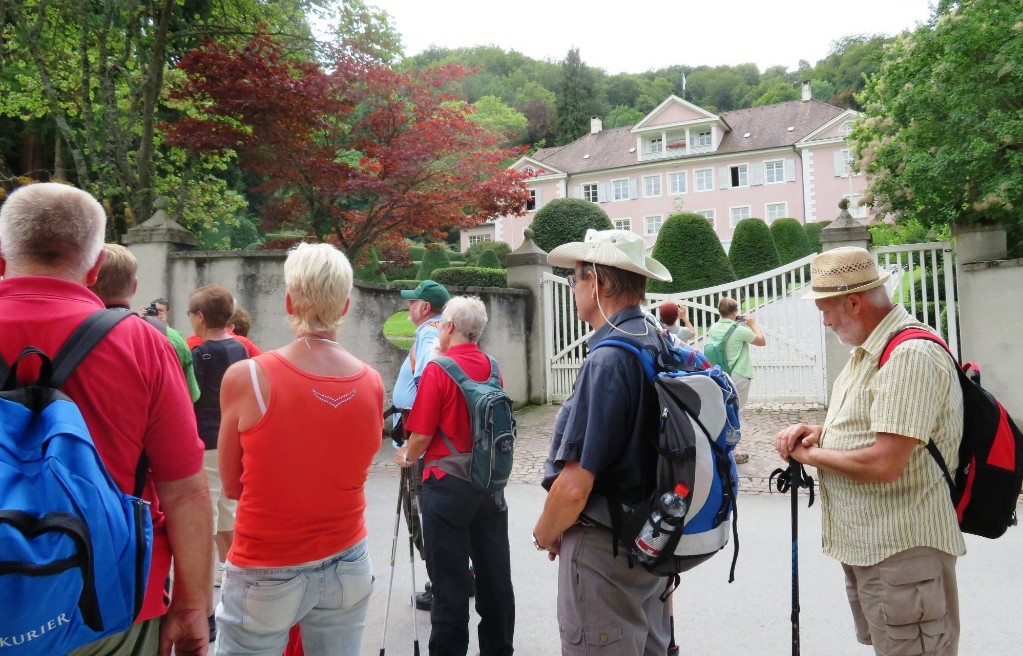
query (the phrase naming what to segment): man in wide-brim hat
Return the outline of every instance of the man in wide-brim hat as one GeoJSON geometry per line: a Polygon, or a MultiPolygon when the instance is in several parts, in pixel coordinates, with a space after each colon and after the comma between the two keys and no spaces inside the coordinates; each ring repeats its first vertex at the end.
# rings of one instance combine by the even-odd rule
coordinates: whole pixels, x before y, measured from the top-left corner
{"type": "Polygon", "coordinates": [[[955,566],[957,558],[966,551],[946,482],[925,445],[933,440],[951,471],[955,471],[963,422],[963,399],[954,362],[938,343],[913,338],[894,347],[884,365],[879,367],[882,353],[892,338],[908,327],[931,329],[908,314],[902,306],[893,304],[885,284],[891,274],[879,271],[871,254],[860,247],[832,249],[816,257],[811,264],[811,291],[803,297],[814,301],[822,313],[824,325],[834,331],[842,342],[853,347],[851,358],[835,382],[824,426],[797,424],[777,433],[774,446],[781,457],[817,467],[822,491],[822,539],[824,552],[842,563],[858,641],[873,645],[876,655],[916,654],[950,656],[958,654],[959,614],[955,566]]]}
{"type": "MultiPolygon", "coordinates": [[[[567,653],[588,653],[592,646],[621,642],[616,650],[626,654],[666,654],[669,636],[669,606],[659,599],[666,580],[640,567],[631,567],[625,552],[614,557],[612,532],[592,519],[607,514],[607,501],[593,490],[614,489],[624,501],[635,503],[643,497],[643,477],[654,457],[649,436],[657,432],[656,417],[645,411],[655,394],[633,356],[620,348],[592,349],[578,373],[574,390],[557,415],[542,484],[549,492],[544,509],[534,528],[533,545],[559,561],[558,618],[563,649],[567,653]]],[[[551,265],[575,268],[569,279],[580,318],[596,330],[589,340],[590,347],[615,332],[658,347],[657,324],[642,309],[647,279],[670,281],[672,276],[662,264],[647,256],[645,240],[628,230],[587,231],[584,241],[557,246],[547,257],[551,265]]]]}

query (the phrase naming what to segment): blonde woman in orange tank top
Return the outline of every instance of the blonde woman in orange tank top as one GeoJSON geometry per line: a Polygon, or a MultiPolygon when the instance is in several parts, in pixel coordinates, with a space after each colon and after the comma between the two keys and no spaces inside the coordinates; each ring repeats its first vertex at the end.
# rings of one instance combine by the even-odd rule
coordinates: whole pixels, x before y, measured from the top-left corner
{"type": "Polygon", "coordinates": [[[382,440],[383,385],[378,373],[344,349],[336,340],[342,318],[348,311],[353,278],[351,266],[343,254],[329,244],[301,244],[290,252],[283,268],[286,287],[285,306],[296,338],[288,345],[231,367],[223,379],[221,397],[222,421],[219,439],[220,468],[225,494],[239,500],[233,542],[228,558],[217,617],[220,634],[216,654],[282,653],[293,625],[299,623],[306,655],[358,656],[373,579],[366,543],[364,486],[370,464],[382,440]]]}

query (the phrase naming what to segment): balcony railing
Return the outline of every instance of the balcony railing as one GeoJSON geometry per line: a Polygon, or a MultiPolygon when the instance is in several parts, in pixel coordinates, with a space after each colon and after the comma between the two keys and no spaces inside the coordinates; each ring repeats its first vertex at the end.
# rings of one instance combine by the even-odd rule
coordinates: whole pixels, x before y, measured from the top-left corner
{"type": "Polygon", "coordinates": [[[649,161],[667,159],[672,159],[713,152],[712,146],[708,145],[694,145],[686,147],[669,147],[654,151],[647,150],[639,152],[639,161],[649,161]]]}

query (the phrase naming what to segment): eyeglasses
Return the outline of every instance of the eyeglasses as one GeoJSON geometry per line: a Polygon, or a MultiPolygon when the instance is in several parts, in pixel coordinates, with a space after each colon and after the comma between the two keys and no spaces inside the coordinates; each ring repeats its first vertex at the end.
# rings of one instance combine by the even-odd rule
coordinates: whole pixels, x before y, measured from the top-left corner
{"type": "Polygon", "coordinates": [[[575,288],[578,280],[578,276],[574,274],[570,274],[572,275],[568,275],[566,279],[568,284],[569,288],[575,288]]]}

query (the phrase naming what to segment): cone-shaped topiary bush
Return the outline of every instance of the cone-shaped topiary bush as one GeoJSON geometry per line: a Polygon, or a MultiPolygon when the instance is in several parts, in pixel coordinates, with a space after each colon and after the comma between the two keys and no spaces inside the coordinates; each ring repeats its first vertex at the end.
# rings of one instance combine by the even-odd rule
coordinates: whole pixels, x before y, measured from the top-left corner
{"type": "Polygon", "coordinates": [[[652,253],[653,257],[662,263],[672,273],[673,281],[669,283],[652,280],[648,280],[647,291],[655,293],[668,293],[698,289],[736,281],[735,274],[714,229],[703,216],[692,213],[681,213],[670,216],[662,226],[652,253]]]}
{"type": "Polygon", "coordinates": [[[737,278],[741,279],[756,275],[780,266],[779,256],[774,244],[770,229],[764,221],[758,218],[748,218],[740,221],[736,226],[728,254],[728,257],[737,278]]]}
{"type": "Polygon", "coordinates": [[[498,269],[503,267],[499,258],[494,249],[487,249],[483,251],[475,265],[477,267],[498,269]]]}
{"type": "Polygon", "coordinates": [[[470,245],[464,253],[464,260],[466,264],[471,266],[475,265],[482,253],[486,250],[494,250],[502,266],[505,256],[509,254],[512,250],[509,244],[504,242],[482,241],[470,245]]]}
{"type": "Polygon", "coordinates": [[[770,228],[779,257],[782,264],[790,263],[814,252],[799,221],[793,218],[782,218],[773,222],[770,228]]]}
{"type": "Polygon", "coordinates": [[[803,229],[807,237],[808,242],[813,252],[820,253],[822,252],[822,246],[820,240],[821,231],[831,223],[827,221],[825,222],[816,222],[808,223],[803,226],[803,229]]]}
{"type": "Polygon", "coordinates": [[[364,260],[360,264],[354,271],[354,278],[361,281],[379,283],[386,283],[387,279],[382,270],[377,249],[372,247],[369,251],[369,257],[364,260]]]}
{"type": "Polygon", "coordinates": [[[421,280],[429,279],[435,269],[450,267],[450,261],[447,254],[447,247],[443,244],[429,244],[426,248],[417,278],[421,280]]]}
{"type": "Polygon", "coordinates": [[[537,212],[530,226],[534,232],[534,243],[548,253],[556,247],[569,242],[582,241],[588,229],[606,230],[613,228],[613,224],[604,210],[594,203],[580,199],[555,199],[547,204],[537,212]]]}

